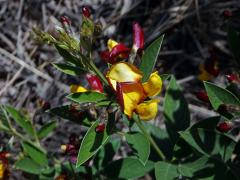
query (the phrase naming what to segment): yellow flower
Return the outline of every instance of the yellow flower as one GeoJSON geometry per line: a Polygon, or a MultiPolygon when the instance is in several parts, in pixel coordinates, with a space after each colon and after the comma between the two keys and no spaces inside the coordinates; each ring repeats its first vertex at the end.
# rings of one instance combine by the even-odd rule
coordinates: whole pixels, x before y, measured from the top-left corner
{"type": "Polygon", "coordinates": [[[110,52],[113,48],[114,47],[119,43],[111,39],[109,39],[107,43],[108,49],[110,52]]]}
{"type": "Polygon", "coordinates": [[[0,180],[2,180],[4,178],[6,170],[6,166],[0,159],[0,180]]]}
{"type": "Polygon", "coordinates": [[[124,62],[120,62],[111,66],[110,70],[108,71],[106,76],[110,84],[117,93],[118,99],[121,106],[125,114],[130,118],[131,118],[134,111],[139,115],[142,120],[149,120],[154,118],[157,114],[157,109],[158,111],[157,105],[159,100],[144,101],[147,97],[151,97],[156,95],[160,93],[162,85],[162,81],[160,77],[157,72],[152,73],[149,78],[148,81],[142,84],[141,81],[143,74],[141,71],[131,64],[124,62]]]}
{"type": "Polygon", "coordinates": [[[70,92],[73,93],[85,92],[88,91],[87,89],[82,86],[76,85],[71,85],[70,88],[70,92]]]}

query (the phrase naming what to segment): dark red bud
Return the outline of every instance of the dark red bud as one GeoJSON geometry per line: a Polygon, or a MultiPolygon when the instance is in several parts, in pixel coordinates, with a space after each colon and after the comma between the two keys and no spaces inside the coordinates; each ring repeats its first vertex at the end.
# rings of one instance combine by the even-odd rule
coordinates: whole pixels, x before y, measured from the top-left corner
{"type": "Polygon", "coordinates": [[[64,152],[68,153],[76,150],[75,145],[71,144],[67,144],[66,147],[66,151],[64,152]]]}
{"type": "Polygon", "coordinates": [[[95,131],[98,133],[100,133],[104,132],[105,128],[105,124],[101,123],[103,124],[98,124],[96,128],[95,127],[95,131]]]}
{"type": "Polygon", "coordinates": [[[216,77],[216,75],[217,77],[220,71],[219,67],[218,66],[218,61],[216,60],[212,60],[211,58],[209,59],[205,62],[204,66],[207,72],[216,77]]]}
{"type": "Polygon", "coordinates": [[[8,164],[8,160],[6,159],[11,155],[9,153],[5,152],[0,152],[0,163],[2,161],[3,164],[7,165],[8,164]]]}
{"type": "Polygon", "coordinates": [[[123,44],[122,43],[118,43],[117,45],[113,47],[110,53],[110,59],[113,59],[120,55],[124,56],[121,58],[127,58],[129,56],[130,50],[130,49],[123,44]]]}
{"type": "Polygon", "coordinates": [[[204,102],[209,103],[209,101],[210,103],[209,98],[206,92],[204,91],[198,91],[200,92],[196,92],[196,97],[200,100],[204,102]]]}
{"type": "Polygon", "coordinates": [[[83,16],[89,18],[91,14],[90,13],[90,9],[88,7],[84,6],[83,5],[82,10],[83,16]]]}
{"type": "Polygon", "coordinates": [[[86,74],[86,78],[88,82],[91,87],[91,89],[102,93],[103,91],[103,87],[102,83],[98,77],[99,76],[97,76],[93,74],[88,74],[90,73],[86,74]]]}
{"type": "Polygon", "coordinates": [[[62,174],[58,176],[54,179],[57,180],[67,180],[68,179],[67,175],[63,174],[62,174]]]}
{"type": "Polygon", "coordinates": [[[233,74],[230,74],[226,75],[227,79],[230,83],[235,82],[239,82],[239,80],[237,76],[238,75],[233,74]]]}
{"type": "Polygon", "coordinates": [[[233,126],[231,122],[222,122],[218,124],[216,128],[218,131],[226,133],[231,130],[233,126]]]}
{"type": "Polygon", "coordinates": [[[101,58],[102,59],[107,63],[108,63],[112,64],[116,62],[114,60],[113,62],[110,58],[110,52],[107,50],[100,52],[100,54],[99,54],[101,58]]]}
{"type": "Polygon", "coordinates": [[[47,101],[40,99],[39,101],[41,109],[44,111],[45,111],[51,108],[51,104],[47,101]]]}
{"type": "Polygon", "coordinates": [[[62,24],[65,25],[70,25],[71,23],[70,19],[66,16],[62,16],[60,19],[62,24]]]}
{"type": "Polygon", "coordinates": [[[140,25],[136,22],[134,22],[133,25],[133,44],[137,50],[140,49],[142,50],[144,47],[144,34],[143,30],[140,25]]]}
{"type": "Polygon", "coordinates": [[[233,15],[232,11],[226,10],[223,11],[223,15],[225,18],[229,18],[233,16],[233,15]]]}

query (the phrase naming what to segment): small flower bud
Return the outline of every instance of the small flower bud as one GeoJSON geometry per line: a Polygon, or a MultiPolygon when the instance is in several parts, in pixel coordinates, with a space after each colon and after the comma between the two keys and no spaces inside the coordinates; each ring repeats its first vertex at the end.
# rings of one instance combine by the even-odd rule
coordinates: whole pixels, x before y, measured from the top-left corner
{"type": "Polygon", "coordinates": [[[231,83],[235,83],[240,81],[236,74],[229,74],[227,75],[226,76],[227,80],[231,83]]]}
{"type": "Polygon", "coordinates": [[[216,128],[218,131],[226,133],[232,129],[233,125],[231,122],[225,122],[227,121],[223,122],[222,122],[218,124],[216,128]]]}
{"type": "Polygon", "coordinates": [[[60,20],[63,25],[70,25],[71,23],[70,19],[66,16],[61,16],[60,20]]]}
{"type": "Polygon", "coordinates": [[[223,15],[225,18],[229,18],[233,16],[233,15],[232,11],[226,10],[223,11],[223,15]]]}
{"type": "Polygon", "coordinates": [[[89,18],[91,14],[90,13],[90,9],[88,7],[84,6],[83,5],[82,10],[83,16],[89,18]]]}
{"type": "Polygon", "coordinates": [[[196,92],[196,97],[200,100],[204,102],[209,103],[209,101],[210,103],[209,98],[206,92],[204,91],[198,91],[200,92],[196,92]]]}
{"type": "Polygon", "coordinates": [[[100,133],[104,132],[105,128],[105,124],[103,122],[102,124],[98,124],[96,128],[95,127],[95,131],[98,133],[100,133]]]}
{"type": "Polygon", "coordinates": [[[136,22],[134,22],[133,25],[133,46],[134,50],[138,51],[139,49],[140,51],[143,50],[144,46],[144,34],[143,30],[140,25],[136,22]]]}
{"type": "Polygon", "coordinates": [[[97,76],[93,74],[88,73],[87,75],[86,73],[86,78],[88,82],[91,87],[91,89],[102,93],[103,91],[103,87],[102,83],[98,77],[99,76],[97,76]]]}
{"type": "Polygon", "coordinates": [[[51,108],[51,104],[47,101],[40,99],[39,102],[40,106],[43,111],[45,111],[51,108]]]}

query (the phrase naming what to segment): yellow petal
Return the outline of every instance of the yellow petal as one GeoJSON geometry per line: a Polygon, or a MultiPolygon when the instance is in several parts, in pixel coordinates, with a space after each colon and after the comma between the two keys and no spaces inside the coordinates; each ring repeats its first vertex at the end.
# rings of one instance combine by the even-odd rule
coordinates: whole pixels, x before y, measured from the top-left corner
{"type": "Polygon", "coordinates": [[[111,39],[109,39],[107,43],[108,49],[109,51],[113,50],[111,49],[119,43],[111,39]]]}
{"type": "Polygon", "coordinates": [[[158,104],[159,100],[153,99],[155,100],[150,100],[139,104],[136,108],[136,111],[138,115],[139,115],[141,119],[147,121],[155,118],[157,114],[158,110],[158,104]]]}
{"type": "Polygon", "coordinates": [[[160,76],[159,76],[157,71],[153,73],[152,73],[149,78],[147,82],[143,83],[143,86],[144,90],[148,96],[149,97],[154,96],[160,93],[160,92],[162,88],[162,81],[160,76]]]}
{"type": "Polygon", "coordinates": [[[131,118],[132,116],[133,111],[136,109],[137,105],[138,104],[146,98],[146,96],[145,94],[142,86],[141,83],[119,83],[118,86],[118,92],[117,90],[119,100],[121,105],[123,106],[124,112],[127,116],[131,118]]]}
{"type": "Polygon", "coordinates": [[[85,92],[88,91],[87,89],[81,86],[77,85],[71,85],[70,88],[71,93],[85,92]]]}
{"type": "Polygon", "coordinates": [[[206,81],[210,80],[214,78],[213,75],[209,74],[206,70],[205,71],[204,64],[200,64],[199,67],[200,73],[198,77],[198,79],[202,81],[206,81]]]}
{"type": "Polygon", "coordinates": [[[116,82],[140,82],[140,81],[142,77],[142,72],[136,68],[136,67],[131,64],[124,62],[120,62],[111,66],[110,70],[108,71],[106,76],[109,81],[110,85],[116,90],[116,82]]]}
{"type": "Polygon", "coordinates": [[[0,179],[3,179],[4,178],[4,174],[6,169],[5,165],[0,161],[0,179]]]}

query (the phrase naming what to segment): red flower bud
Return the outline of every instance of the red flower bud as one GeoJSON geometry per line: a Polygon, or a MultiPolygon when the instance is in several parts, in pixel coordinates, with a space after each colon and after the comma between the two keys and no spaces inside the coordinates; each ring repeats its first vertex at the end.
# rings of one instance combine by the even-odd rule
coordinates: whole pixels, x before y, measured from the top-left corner
{"type": "Polygon", "coordinates": [[[210,103],[209,98],[206,92],[204,91],[200,91],[196,93],[196,97],[200,100],[207,103],[210,103]]]}
{"type": "Polygon", "coordinates": [[[84,6],[83,5],[82,10],[83,16],[89,18],[91,14],[90,13],[90,9],[88,7],[84,6]]]}
{"type": "Polygon", "coordinates": [[[233,13],[232,12],[228,10],[224,10],[223,12],[223,16],[226,18],[229,18],[233,16],[233,13]]]}
{"type": "Polygon", "coordinates": [[[138,49],[142,50],[144,47],[144,34],[143,30],[140,25],[136,22],[134,22],[133,25],[133,45],[135,49],[136,47],[136,50],[140,50],[138,49]]]}
{"type": "Polygon", "coordinates": [[[220,71],[218,65],[218,61],[216,60],[209,59],[205,62],[204,66],[207,72],[216,77],[216,75],[217,77],[220,71]]]}
{"type": "Polygon", "coordinates": [[[231,122],[222,122],[218,124],[216,128],[218,131],[226,133],[232,129],[233,125],[231,122]]]}
{"type": "Polygon", "coordinates": [[[104,132],[105,128],[105,124],[103,122],[102,124],[98,124],[96,128],[95,127],[95,131],[98,133],[100,133],[104,132]]]}
{"type": "Polygon", "coordinates": [[[71,23],[70,19],[66,16],[61,16],[61,18],[60,19],[63,26],[68,25],[72,24],[71,23]]]}
{"type": "Polygon", "coordinates": [[[114,61],[115,58],[120,55],[123,56],[120,58],[127,58],[129,56],[130,50],[130,49],[123,44],[122,43],[118,43],[117,45],[113,47],[110,53],[110,59],[112,59],[114,61]]]}
{"type": "Polygon", "coordinates": [[[107,50],[104,51],[100,52],[100,55],[101,59],[102,59],[107,63],[113,64],[115,62],[111,60],[110,57],[110,52],[107,50]]]}
{"type": "Polygon", "coordinates": [[[0,152],[0,162],[1,160],[3,164],[8,165],[8,160],[7,159],[10,155],[10,153],[4,152],[0,152]]]}
{"type": "Polygon", "coordinates": [[[98,77],[98,76],[91,74],[86,74],[86,77],[88,82],[91,87],[91,89],[102,93],[103,91],[103,86],[99,78],[98,77]]]}
{"type": "Polygon", "coordinates": [[[44,111],[45,111],[51,108],[51,104],[49,102],[42,99],[39,100],[39,101],[41,109],[44,111]]]}
{"type": "Polygon", "coordinates": [[[236,74],[230,74],[226,75],[227,79],[230,83],[235,82],[239,82],[240,81],[236,74]]]}

